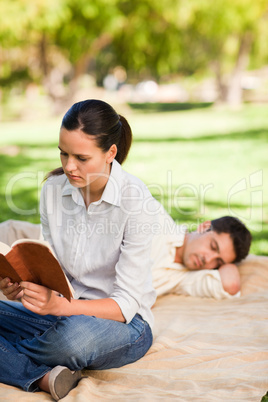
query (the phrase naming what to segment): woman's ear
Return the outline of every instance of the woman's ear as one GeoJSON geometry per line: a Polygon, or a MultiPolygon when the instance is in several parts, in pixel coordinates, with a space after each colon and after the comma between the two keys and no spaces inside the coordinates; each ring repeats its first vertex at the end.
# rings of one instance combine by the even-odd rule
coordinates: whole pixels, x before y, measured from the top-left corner
{"type": "Polygon", "coordinates": [[[106,163],[111,163],[114,159],[117,153],[117,147],[114,143],[110,148],[107,153],[107,156],[106,163]]]}
{"type": "Polygon", "coordinates": [[[199,233],[203,233],[207,231],[211,228],[211,221],[207,220],[209,221],[206,221],[202,223],[198,226],[197,231],[199,233]]]}

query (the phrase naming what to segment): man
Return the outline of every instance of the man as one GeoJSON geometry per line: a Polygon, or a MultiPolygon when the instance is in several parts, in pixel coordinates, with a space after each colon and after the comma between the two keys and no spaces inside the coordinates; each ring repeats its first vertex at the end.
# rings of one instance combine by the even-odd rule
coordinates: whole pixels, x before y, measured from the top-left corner
{"type": "MultiPolygon", "coordinates": [[[[218,299],[240,295],[240,280],[239,271],[236,264],[246,257],[249,251],[251,240],[251,234],[241,221],[232,217],[224,217],[210,221],[203,222],[195,232],[187,232],[186,225],[177,225],[159,203],[159,220],[153,242],[151,257],[153,261],[152,272],[154,286],[158,296],[169,293],[181,294],[202,297],[212,297],[218,299]]],[[[40,226],[26,222],[10,220],[0,224],[0,241],[9,245],[21,238],[33,238],[42,239],[40,226]]]]}
{"type": "Polygon", "coordinates": [[[165,210],[161,208],[159,225],[159,229],[153,241],[152,252],[153,265],[152,270],[154,286],[159,296],[168,293],[174,293],[202,297],[213,297],[217,299],[239,296],[240,292],[240,277],[238,268],[235,264],[245,258],[248,254],[251,242],[251,234],[242,222],[236,218],[228,216],[201,223],[196,232],[187,232],[185,225],[177,225],[165,210]]]}

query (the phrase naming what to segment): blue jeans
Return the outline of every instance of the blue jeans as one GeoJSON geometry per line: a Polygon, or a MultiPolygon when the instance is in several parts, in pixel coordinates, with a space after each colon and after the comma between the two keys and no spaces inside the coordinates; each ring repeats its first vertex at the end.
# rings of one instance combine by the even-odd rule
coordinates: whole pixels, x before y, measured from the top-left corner
{"type": "Polygon", "coordinates": [[[34,313],[24,308],[19,302],[0,301],[0,382],[19,387],[26,391],[34,391],[39,390],[35,382],[57,365],[67,366],[72,370],[77,370],[85,368],[101,370],[118,367],[131,363],[141,358],[147,351],[152,343],[152,333],[148,323],[143,320],[141,316],[137,314],[129,324],[122,323],[115,321],[102,319],[91,316],[79,315],[67,317],[63,316],[58,317],[50,315],[42,316],[34,313]]]}

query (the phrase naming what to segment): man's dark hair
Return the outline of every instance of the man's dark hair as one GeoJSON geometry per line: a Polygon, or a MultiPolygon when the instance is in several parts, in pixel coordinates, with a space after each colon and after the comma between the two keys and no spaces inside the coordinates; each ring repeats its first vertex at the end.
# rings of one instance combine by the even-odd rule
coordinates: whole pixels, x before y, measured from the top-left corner
{"type": "Polygon", "coordinates": [[[232,262],[236,263],[239,262],[243,259],[248,255],[251,243],[252,238],[251,234],[244,224],[237,218],[229,216],[225,216],[220,218],[212,220],[211,223],[211,230],[212,230],[219,234],[222,233],[226,233],[230,234],[230,236],[233,242],[235,254],[236,254],[236,259],[232,262]]]}

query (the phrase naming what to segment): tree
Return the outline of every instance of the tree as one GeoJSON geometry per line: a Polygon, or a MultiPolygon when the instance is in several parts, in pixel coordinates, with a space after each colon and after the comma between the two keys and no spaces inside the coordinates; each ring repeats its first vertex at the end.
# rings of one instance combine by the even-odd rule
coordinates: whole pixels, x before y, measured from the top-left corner
{"type": "Polygon", "coordinates": [[[48,77],[54,64],[54,57],[57,50],[52,45],[53,39],[53,35],[57,27],[61,25],[64,15],[63,0],[56,1],[50,0],[37,0],[33,2],[29,0],[13,0],[0,3],[0,24],[1,64],[0,81],[2,85],[9,87],[15,85],[16,81],[25,82],[35,82],[44,84],[50,93],[49,81],[48,77]]]}
{"type": "Polygon", "coordinates": [[[114,37],[112,44],[112,52],[115,54],[116,62],[124,66],[130,76],[138,78],[154,77],[158,80],[165,75],[178,70],[178,61],[180,53],[180,47],[178,42],[175,38],[176,32],[175,26],[172,22],[172,16],[177,2],[172,0],[164,0],[160,1],[154,0],[138,0],[134,1],[128,0],[118,0],[118,7],[121,13],[121,28],[116,31],[114,37]]]}
{"type": "Polygon", "coordinates": [[[190,0],[186,2],[182,0],[57,0],[12,0],[0,2],[0,86],[9,88],[16,82],[18,86],[31,81],[43,84],[51,98],[55,100],[59,95],[54,76],[62,85],[64,80],[69,84],[67,96],[72,96],[76,92],[78,78],[92,67],[100,83],[103,77],[111,68],[121,65],[127,70],[129,77],[134,79],[153,78],[159,81],[176,75],[185,76],[213,72],[218,86],[219,99],[233,105],[240,104],[242,97],[241,80],[243,72],[248,65],[257,66],[268,58],[268,42],[262,38],[267,37],[268,31],[267,15],[268,0],[214,0],[190,0]]]}
{"type": "Polygon", "coordinates": [[[92,60],[94,60],[99,52],[112,42],[114,32],[117,28],[118,18],[118,11],[116,5],[116,0],[65,0],[66,13],[66,17],[63,23],[58,29],[55,36],[55,43],[62,53],[72,66],[72,70],[70,76],[70,88],[69,95],[75,93],[77,86],[77,80],[81,75],[86,73],[92,60]]]}
{"type": "Polygon", "coordinates": [[[43,84],[49,96],[55,101],[58,97],[57,84],[64,80],[64,74],[69,77],[70,83],[67,97],[72,96],[76,89],[77,78],[86,72],[91,59],[95,57],[98,52],[112,40],[113,32],[116,26],[116,18],[117,10],[115,6],[116,0],[94,0],[90,1],[84,0],[37,0],[33,2],[29,0],[12,0],[11,2],[0,2],[0,60],[1,64],[0,77],[0,85],[7,88],[16,84],[16,80],[21,83],[34,82],[43,84]]]}
{"type": "MultiPolygon", "coordinates": [[[[212,2],[208,0],[190,0],[186,2],[181,0],[164,0],[160,2],[153,0],[138,0],[134,2],[123,0],[118,3],[124,17],[123,29],[115,35],[113,49],[119,61],[126,69],[134,74],[150,75],[158,79],[164,75],[178,74],[183,75],[189,75],[197,73],[206,74],[210,71],[214,73],[218,88],[220,102],[227,102],[233,106],[240,104],[242,99],[241,78],[249,63],[258,59],[259,55],[255,45],[260,42],[264,32],[268,35],[267,10],[268,4],[267,0],[219,0],[212,2]],[[251,52],[255,46],[255,53],[251,52]]],[[[267,45],[265,54],[267,58],[268,52],[267,45]]]]}
{"type": "MultiPolygon", "coordinates": [[[[240,105],[242,99],[242,90],[241,81],[243,73],[248,66],[250,60],[252,47],[257,42],[261,40],[261,31],[267,26],[268,8],[268,4],[267,0],[257,0],[253,2],[249,0],[219,0],[212,2],[209,0],[205,0],[198,2],[191,0],[192,9],[189,20],[187,24],[187,30],[190,36],[195,39],[192,46],[195,48],[196,46],[200,47],[206,56],[207,64],[201,63],[200,68],[207,69],[208,65],[213,70],[214,70],[218,86],[220,100],[226,102],[232,106],[240,105]]],[[[259,56],[255,52],[255,58],[259,56]]]]}

